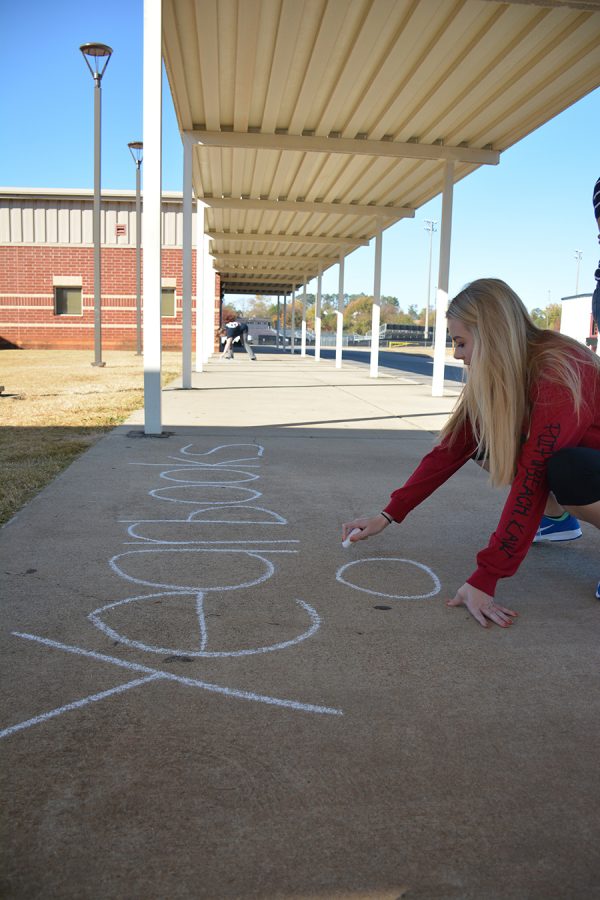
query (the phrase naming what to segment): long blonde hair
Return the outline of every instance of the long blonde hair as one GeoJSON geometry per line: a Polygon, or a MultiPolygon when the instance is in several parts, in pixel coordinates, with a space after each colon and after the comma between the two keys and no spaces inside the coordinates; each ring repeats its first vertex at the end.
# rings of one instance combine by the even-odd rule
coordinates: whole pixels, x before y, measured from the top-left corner
{"type": "Polygon", "coordinates": [[[458,431],[470,423],[477,443],[478,454],[486,454],[492,483],[496,485],[510,484],[514,477],[523,434],[527,434],[529,426],[531,386],[542,373],[545,379],[564,384],[572,394],[575,413],[579,416],[582,403],[581,365],[591,365],[600,370],[600,362],[595,354],[576,341],[556,332],[537,328],[520,298],[506,283],[498,279],[486,278],[469,283],[450,303],[446,316],[461,322],[473,336],[473,348],[467,381],[458,404],[440,434],[440,438],[452,442],[458,431]]]}

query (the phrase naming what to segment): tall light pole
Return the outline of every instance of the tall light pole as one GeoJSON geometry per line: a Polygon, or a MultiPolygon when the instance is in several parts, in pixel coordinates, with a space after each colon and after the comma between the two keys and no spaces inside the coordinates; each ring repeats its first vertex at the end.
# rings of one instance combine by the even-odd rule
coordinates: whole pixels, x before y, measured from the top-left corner
{"type": "Polygon", "coordinates": [[[93,217],[94,267],[94,343],[95,357],[92,365],[99,366],[105,365],[102,359],[101,314],[101,245],[100,210],[101,169],[101,81],[113,51],[108,45],[97,43],[89,43],[80,46],[80,50],[94,80],[95,85],[94,94],[94,194],[93,217]]]}
{"type": "Polygon", "coordinates": [[[581,259],[583,254],[581,250],[575,249],[575,259],[577,264],[576,269],[576,280],[575,295],[578,295],[579,276],[580,264],[581,259]]]}
{"type": "Polygon", "coordinates": [[[143,143],[139,141],[128,143],[128,145],[131,155],[136,165],[136,355],[141,355],[142,351],[141,306],[141,170],[141,165],[143,157],[143,143]]]}
{"type": "Polygon", "coordinates": [[[429,315],[430,305],[431,283],[432,255],[432,244],[433,234],[436,230],[436,227],[438,223],[432,220],[425,220],[425,230],[429,231],[429,263],[427,289],[427,296],[425,310],[425,341],[427,344],[429,333],[429,315]]]}

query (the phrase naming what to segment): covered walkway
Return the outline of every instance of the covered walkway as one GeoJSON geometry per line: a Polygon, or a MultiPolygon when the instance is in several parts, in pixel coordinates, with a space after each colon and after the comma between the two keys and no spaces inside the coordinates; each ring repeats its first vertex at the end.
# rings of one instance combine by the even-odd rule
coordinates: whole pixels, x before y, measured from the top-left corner
{"type": "MultiPolygon", "coordinates": [[[[375,238],[373,334],[377,335],[384,230],[395,221],[412,218],[417,208],[443,192],[433,395],[443,394],[443,363],[454,183],[482,165],[497,165],[503,151],[600,84],[597,54],[600,38],[600,0],[247,0],[145,0],[144,124],[145,171],[144,338],[146,370],[146,433],[160,433],[160,288],[161,62],[164,58],[182,138],[184,157],[184,318],[183,385],[190,388],[192,367],[191,240],[192,187],[203,215],[198,215],[198,285],[207,285],[213,267],[221,275],[223,291],[287,295],[315,277],[334,264],[339,266],[338,340],[335,365],[340,368],[345,256],[375,238]]],[[[196,370],[206,362],[213,346],[213,303],[196,310],[196,370]]],[[[377,342],[372,348],[371,375],[377,376],[377,342]]],[[[482,199],[482,225],[490,213],[482,199]]]]}

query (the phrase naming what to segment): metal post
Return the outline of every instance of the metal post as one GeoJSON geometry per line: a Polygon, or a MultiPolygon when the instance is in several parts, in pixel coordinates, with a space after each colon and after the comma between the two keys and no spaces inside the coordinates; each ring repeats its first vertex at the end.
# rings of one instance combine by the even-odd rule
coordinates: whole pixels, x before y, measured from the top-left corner
{"type": "Polygon", "coordinates": [[[214,351],[215,335],[215,272],[213,268],[210,252],[210,238],[204,233],[202,246],[204,255],[203,266],[204,280],[203,284],[204,302],[204,348],[203,361],[208,362],[214,351]]]}
{"type": "Polygon", "coordinates": [[[287,293],[284,293],[283,312],[283,349],[285,353],[287,342],[287,293]]]}
{"type": "Polygon", "coordinates": [[[342,351],[343,329],[344,291],[344,256],[340,253],[339,264],[339,278],[338,301],[338,308],[336,314],[337,322],[336,335],[335,368],[342,368],[342,351]]]}
{"type": "Polygon", "coordinates": [[[425,328],[424,339],[426,344],[428,343],[429,335],[429,315],[430,309],[431,287],[432,253],[432,244],[433,234],[436,230],[437,221],[429,220],[425,220],[425,227],[429,232],[430,237],[429,244],[429,262],[426,300],[425,313],[425,328]]]}
{"type": "Polygon", "coordinates": [[[189,139],[184,136],[183,141],[184,158],[183,163],[183,237],[182,260],[182,389],[191,389],[192,350],[191,345],[191,320],[192,256],[192,144],[189,139]]]}
{"type": "Polygon", "coordinates": [[[101,367],[105,365],[102,359],[102,344],[101,329],[102,325],[101,310],[101,130],[101,84],[102,78],[112,54],[112,49],[107,45],[96,43],[90,43],[79,46],[94,81],[94,189],[93,212],[94,272],[94,349],[95,357],[92,365],[101,367]],[[93,60],[94,66],[90,65],[89,59],[93,60]],[[99,60],[105,61],[102,68],[99,60]]]}
{"type": "Polygon", "coordinates": [[[293,355],[295,351],[295,288],[292,289],[291,304],[291,318],[290,351],[293,355]]]}
{"type": "Polygon", "coordinates": [[[101,188],[101,79],[97,78],[95,82],[94,97],[94,187],[93,220],[94,262],[94,350],[95,354],[93,366],[105,366],[102,360],[102,346],[101,279],[101,200],[100,196],[101,188]]]}
{"type": "Polygon", "coordinates": [[[379,337],[380,323],[381,285],[382,249],[382,231],[380,228],[375,237],[374,285],[374,290],[372,310],[371,339],[370,362],[370,377],[374,378],[378,377],[379,337]]]}
{"type": "Polygon", "coordinates": [[[579,281],[580,263],[583,254],[581,250],[575,250],[575,257],[577,265],[576,268],[576,276],[575,295],[578,296],[579,281]]]}
{"type": "Polygon", "coordinates": [[[142,352],[141,305],[141,165],[143,157],[143,143],[139,141],[135,141],[128,144],[131,156],[136,166],[136,355],[140,356],[142,352]]]}
{"type": "Polygon", "coordinates": [[[161,197],[162,183],[162,0],[144,0],[143,118],[145,165],[143,285],[144,385],[144,430],[147,435],[162,433],[161,407],[161,197]]]}
{"type": "Polygon", "coordinates": [[[276,343],[277,349],[279,349],[280,341],[280,297],[278,294],[277,299],[277,309],[276,332],[276,343]]]}
{"type": "Polygon", "coordinates": [[[196,326],[195,345],[195,372],[203,372],[203,340],[205,327],[204,316],[204,289],[204,256],[203,252],[205,223],[205,205],[197,199],[196,216],[196,313],[195,322],[196,326]]]}
{"type": "Polygon", "coordinates": [[[141,160],[136,165],[136,353],[139,357],[142,353],[142,335],[141,312],[141,160]]]}
{"type": "Polygon", "coordinates": [[[440,242],[440,252],[438,286],[437,293],[433,373],[432,386],[432,396],[443,396],[444,390],[444,377],[446,346],[446,335],[447,329],[446,314],[448,303],[449,272],[452,220],[454,165],[453,161],[447,161],[445,165],[440,242]]]}
{"type": "Polygon", "coordinates": [[[306,357],[306,292],[307,286],[306,273],[304,279],[304,289],[302,303],[302,313],[301,336],[301,356],[306,357]]]}
{"type": "Polygon", "coordinates": [[[322,273],[320,272],[318,276],[316,301],[315,310],[315,361],[320,360],[321,354],[321,313],[322,291],[322,273]]]}

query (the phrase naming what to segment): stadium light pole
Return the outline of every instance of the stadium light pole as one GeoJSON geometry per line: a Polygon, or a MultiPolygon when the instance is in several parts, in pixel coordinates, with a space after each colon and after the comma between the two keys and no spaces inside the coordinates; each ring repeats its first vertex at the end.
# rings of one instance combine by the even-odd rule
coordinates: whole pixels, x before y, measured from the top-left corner
{"type": "Polygon", "coordinates": [[[142,355],[141,307],[141,165],[143,158],[143,143],[139,141],[128,143],[130,152],[136,166],[136,355],[142,355]]]}
{"type": "Polygon", "coordinates": [[[94,80],[94,192],[93,215],[94,269],[94,349],[95,357],[92,365],[99,366],[106,365],[102,360],[101,314],[101,246],[100,207],[101,172],[101,82],[112,53],[112,48],[104,44],[98,43],[88,43],[80,46],[80,50],[94,80]]]}
{"type": "Polygon", "coordinates": [[[432,220],[425,220],[425,228],[429,233],[429,263],[427,289],[427,296],[425,310],[425,343],[428,343],[429,331],[429,319],[430,305],[431,283],[432,255],[432,244],[433,234],[436,230],[436,227],[438,223],[432,220]]]}
{"type": "Polygon", "coordinates": [[[577,249],[573,252],[575,252],[575,259],[577,264],[576,269],[576,278],[575,295],[578,295],[579,280],[580,262],[582,258],[583,252],[577,249]]]}

